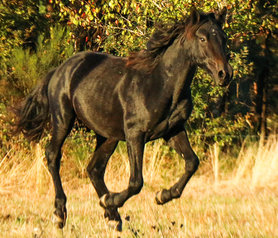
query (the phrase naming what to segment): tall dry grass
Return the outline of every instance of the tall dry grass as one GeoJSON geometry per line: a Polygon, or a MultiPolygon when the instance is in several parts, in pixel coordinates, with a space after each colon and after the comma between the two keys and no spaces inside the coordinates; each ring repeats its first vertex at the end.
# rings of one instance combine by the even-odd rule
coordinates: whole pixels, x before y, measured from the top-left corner
{"type": "Polygon", "coordinates": [[[259,187],[275,190],[277,189],[278,175],[278,145],[277,136],[270,136],[266,142],[262,140],[259,142],[250,146],[243,145],[241,149],[240,153],[238,157],[238,163],[234,172],[234,182],[237,184],[242,184],[243,181],[247,182],[252,189],[261,188],[259,187]]]}
{"type": "MultiPolygon", "coordinates": [[[[97,196],[88,178],[83,176],[83,171],[88,161],[76,162],[76,158],[71,158],[65,149],[61,170],[61,174],[66,194],[68,195],[68,220],[63,232],[63,237],[278,237],[278,136],[270,136],[266,142],[261,141],[257,143],[244,142],[237,157],[231,159],[231,155],[223,153],[217,144],[211,147],[209,158],[201,163],[198,173],[192,177],[181,198],[162,206],[155,205],[154,200],[155,193],[162,188],[169,187],[176,182],[183,172],[184,164],[183,160],[165,148],[162,140],[147,144],[145,152],[144,165],[144,171],[145,185],[140,194],[130,199],[120,211],[123,221],[123,232],[119,233],[112,231],[107,227],[103,218],[103,210],[99,207],[97,196]]],[[[0,226],[0,237],[52,237],[57,236],[57,231],[53,227],[51,220],[53,209],[54,189],[46,165],[41,145],[32,145],[30,151],[15,144],[11,146],[10,150],[0,161],[0,226]]],[[[127,187],[129,174],[129,165],[125,145],[120,145],[108,164],[105,180],[112,191],[119,191],[127,187]]]]}

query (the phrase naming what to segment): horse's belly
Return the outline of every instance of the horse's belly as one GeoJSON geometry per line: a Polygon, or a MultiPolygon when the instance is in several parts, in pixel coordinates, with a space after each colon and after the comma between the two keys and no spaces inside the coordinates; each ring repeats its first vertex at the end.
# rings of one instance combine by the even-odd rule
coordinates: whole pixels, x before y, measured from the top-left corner
{"type": "Polygon", "coordinates": [[[78,119],[82,121],[88,128],[93,130],[96,133],[106,138],[115,138],[119,140],[124,140],[125,138],[122,124],[122,120],[121,116],[116,114],[112,114],[108,112],[98,112],[89,107],[89,110],[87,111],[76,109],[76,112],[78,119]]]}
{"type": "Polygon", "coordinates": [[[96,133],[106,138],[115,138],[119,140],[124,140],[123,119],[123,115],[121,107],[116,97],[110,94],[105,94],[106,96],[94,94],[90,94],[85,90],[81,92],[77,90],[74,96],[73,100],[73,104],[74,108],[77,118],[83,122],[87,127],[91,129],[96,133]]]}

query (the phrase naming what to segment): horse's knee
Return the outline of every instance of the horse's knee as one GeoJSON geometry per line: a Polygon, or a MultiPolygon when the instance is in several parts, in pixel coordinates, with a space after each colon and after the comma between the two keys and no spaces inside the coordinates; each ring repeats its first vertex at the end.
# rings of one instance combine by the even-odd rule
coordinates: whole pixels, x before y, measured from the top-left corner
{"type": "Polygon", "coordinates": [[[86,169],[87,173],[89,176],[90,177],[91,177],[96,174],[97,170],[96,172],[95,169],[89,164],[86,169]]]}
{"type": "Polygon", "coordinates": [[[198,169],[200,161],[199,163],[199,161],[198,157],[195,155],[193,155],[190,159],[186,160],[186,171],[193,174],[198,169]]]}
{"type": "Polygon", "coordinates": [[[90,179],[94,180],[96,179],[100,179],[104,177],[104,170],[103,172],[96,168],[89,165],[88,164],[87,171],[88,176],[89,174],[90,179]]]}
{"type": "Polygon", "coordinates": [[[47,165],[49,170],[53,170],[52,169],[54,166],[54,162],[53,164],[54,160],[54,155],[52,151],[48,146],[45,151],[45,156],[47,161],[47,165]]]}
{"type": "Polygon", "coordinates": [[[143,178],[139,178],[133,181],[130,181],[129,186],[129,190],[132,195],[138,194],[141,190],[143,186],[143,178]]]}
{"type": "Polygon", "coordinates": [[[60,165],[61,152],[56,152],[49,146],[48,146],[45,151],[45,154],[46,158],[49,171],[51,172],[55,170],[59,169],[60,165]]]}

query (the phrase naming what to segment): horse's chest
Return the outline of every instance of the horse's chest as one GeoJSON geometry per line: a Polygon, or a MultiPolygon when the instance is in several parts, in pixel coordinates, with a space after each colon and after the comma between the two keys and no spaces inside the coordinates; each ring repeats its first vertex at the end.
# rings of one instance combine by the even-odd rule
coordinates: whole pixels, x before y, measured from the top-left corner
{"type": "Polygon", "coordinates": [[[154,127],[151,134],[150,138],[153,139],[161,137],[166,134],[178,125],[184,123],[188,118],[192,110],[192,103],[191,99],[184,99],[175,105],[161,118],[164,118],[158,122],[154,127]]]}
{"type": "Polygon", "coordinates": [[[180,121],[186,121],[191,113],[192,109],[192,103],[191,99],[183,99],[176,105],[170,113],[168,121],[170,127],[173,126],[180,121]]]}

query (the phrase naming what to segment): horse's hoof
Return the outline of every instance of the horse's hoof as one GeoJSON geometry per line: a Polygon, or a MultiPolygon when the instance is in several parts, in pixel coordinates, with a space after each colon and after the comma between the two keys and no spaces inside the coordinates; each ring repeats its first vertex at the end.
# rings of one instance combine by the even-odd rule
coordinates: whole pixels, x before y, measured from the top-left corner
{"type": "Polygon", "coordinates": [[[121,232],[122,230],[122,221],[110,220],[108,220],[107,223],[108,227],[111,229],[121,232]]]}
{"type": "Polygon", "coordinates": [[[105,209],[104,217],[109,228],[110,228],[117,231],[122,231],[122,221],[119,213],[118,212],[116,207],[110,207],[105,209]]]}
{"type": "Polygon", "coordinates": [[[109,194],[104,194],[100,199],[100,206],[104,207],[102,208],[107,208],[106,203],[106,199],[108,195],[109,194]]]}
{"type": "Polygon", "coordinates": [[[64,218],[62,218],[54,213],[52,218],[53,224],[57,227],[55,228],[63,229],[64,225],[65,227],[66,219],[66,215],[64,212],[64,218]]]}
{"type": "Polygon", "coordinates": [[[158,205],[163,205],[164,203],[162,199],[162,193],[163,189],[162,191],[156,193],[156,195],[155,200],[158,205]]]}

